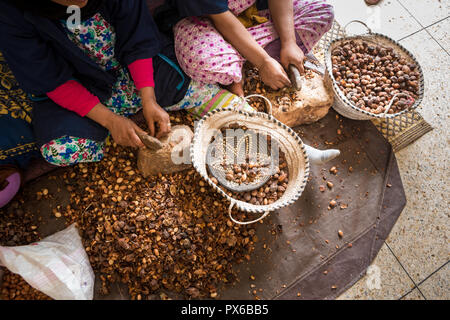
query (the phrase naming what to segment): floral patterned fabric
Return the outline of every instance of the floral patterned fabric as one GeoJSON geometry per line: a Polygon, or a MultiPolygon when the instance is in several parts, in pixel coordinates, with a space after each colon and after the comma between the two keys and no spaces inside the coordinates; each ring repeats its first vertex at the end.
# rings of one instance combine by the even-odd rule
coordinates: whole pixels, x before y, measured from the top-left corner
{"type": "Polygon", "coordinates": [[[211,100],[221,89],[217,85],[205,84],[201,83],[197,81],[191,81],[190,85],[183,100],[176,104],[172,106],[165,108],[166,111],[176,111],[186,109],[190,109],[199,107],[211,100]]]}
{"type": "Polygon", "coordinates": [[[114,28],[100,14],[96,14],[91,18],[81,23],[79,27],[73,30],[68,29],[64,20],[63,24],[69,38],[95,62],[105,70],[118,70],[119,74],[116,82],[112,89],[112,97],[107,101],[102,101],[102,103],[116,113],[121,115],[128,116],[133,115],[141,109],[141,101],[138,90],[135,86],[127,69],[122,66],[115,57],[116,34],[114,28]]]}
{"type": "Polygon", "coordinates": [[[100,161],[104,155],[103,149],[104,151],[105,142],[99,142],[88,139],[83,139],[70,136],[64,136],[64,137],[54,140],[42,147],[41,151],[46,161],[61,166],[68,166],[76,163],[89,162],[95,162],[100,161]]]}
{"type": "MultiPolygon", "coordinates": [[[[143,107],[139,96],[139,92],[135,86],[127,69],[121,66],[119,62],[115,57],[116,34],[113,26],[98,13],[97,14],[83,22],[74,30],[67,28],[66,20],[61,22],[70,40],[74,43],[82,50],[97,64],[105,70],[118,70],[118,77],[116,82],[112,89],[111,99],[101,102],[115,113],[125,116],[130,116],[139,111],[143,107]]],[[[47,162],[60,166],[67,166],[82,162],[92,162],[99,161],[103,158],[105,142],[96,141],[69,136],[65,136],[54,140],[42,146],[40,151],[47,162]]]]}
{"type": "MultiPolygon", "coordinates": [[[[75,30],[69,30],[64,24],[68,37],[81,49],[87,53],[92,60],[106,70],[115,69],[119,71],[119,77],[112,91],[112,98],[102,103],[116,113],[125,116],[129,116],[136,113],[142,108],[139,93],[127,69],[122,67],[115,57],[115,49],[116,35],[112,26],[98,14],[85,21],[75,30]]],[[[101,142],[69,136],[65,136],[54,140],[42,146],[40,151],[47,162],[60,166],[66,166],[84,162],[94,162],[103,159],[105,142],[101,142]]],[[[206,84],[196,81],[192,81],[183,100],[172,106],[165,108],[168,112],[186,109],[190,109],[193,114],[199,116],[217,107],[224,107],[230,105],[241,105],[243,100],[214,84],[206,84]]],[[[244,104],[244,108],[251,108],[248,104],[244,104]]]]}
{"type": "MultiPolygon", "coordinates": [[[[239,110],[253,111],[252,107],[247,103],[242,101],[242,99],[226,90],[220,88],[219,86],[210,84],[203,84],[196,81],[192,81],[187,91],[185,98],[177,104],[165,109],[169,111],[188,110],[191,114],[198,118],[202,117],[208,112],[217,108],[222,108],[231,106],[239,110]]],[[[85,139],[67,136],[54,140],[41,147],[41,152],[46,160],[51,163],[60,166],[67,166],[82,162],[94,162],[99,161],[104,157],[103,149],[106,143],[85,139]]]]}
{"type": "Polygon", "coordinates": [[[210,111],[211,111],[217,108],[232,107],[238,110],[255,111],[248,103],[243,101],[241,98],[222,88],[214,84],[207,84],[192,80],[185,97],[180,103],[165,109],[171,111],[185,109],[196,117],[200,118],[210,111]]]}

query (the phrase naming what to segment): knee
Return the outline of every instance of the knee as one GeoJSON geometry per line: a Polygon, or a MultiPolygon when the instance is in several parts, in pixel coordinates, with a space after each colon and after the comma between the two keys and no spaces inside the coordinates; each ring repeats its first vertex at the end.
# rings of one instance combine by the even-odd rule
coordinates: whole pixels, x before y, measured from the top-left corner
{"type": "Polygon", "coordinates": [[[325,2],[323,4],[324,17],[327,22],[331,25],[333,24],[335,16],[334,8],[333,5],[332,5],[325,2]]]}
{"type": "Polygon", "coordinates": [[[103,159],[104,155],[104,142],[98,142],[87,139],[82,139],[66,136],[49,142],[43,145],[40,149],[41,154],[46,161],[52,165],[64,167],[74,165],[80,163],[97,162],[103,159]]]}
{"type": "Polygon", "coordinates": [[[334,7],[325,0],[316,0],[311,2],[307,4],[300,0],[294,0],[293,3],[295,13],[300,13],[300,15],[305,14],[305,10],[309,16],[309,14],[316,15],[322,16],[324,21],[331,23],[334,21],[335,14],[334,13],[334,7]]]}
{"type": "Polygon", "coordinates": [[[40,152],[45,161],[52,165],[63,167],[69,166],[74,164],[76,163],[71,160],[71,154],[70,156],[68,152],[59,150],[59,147],[55,141],[51,141],[51,142],[45,144],[40,148],[40,152]]]}

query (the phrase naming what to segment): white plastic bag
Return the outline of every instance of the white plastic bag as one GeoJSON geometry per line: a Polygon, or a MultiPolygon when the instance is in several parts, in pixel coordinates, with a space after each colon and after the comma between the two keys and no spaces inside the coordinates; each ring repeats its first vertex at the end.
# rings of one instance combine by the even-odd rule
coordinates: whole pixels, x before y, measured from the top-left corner
{"type": "Polygon", "coordinates": [[[0,266],[3,265],[12,272],[21,275],[28,284],[52,298],[58,300],[92,300],[94,288],[94,274],[75,225],[74,224],[64,230],[46,238],[42,241],[25,246],[11,247],[4,247],[0,246],[0,266]]]}

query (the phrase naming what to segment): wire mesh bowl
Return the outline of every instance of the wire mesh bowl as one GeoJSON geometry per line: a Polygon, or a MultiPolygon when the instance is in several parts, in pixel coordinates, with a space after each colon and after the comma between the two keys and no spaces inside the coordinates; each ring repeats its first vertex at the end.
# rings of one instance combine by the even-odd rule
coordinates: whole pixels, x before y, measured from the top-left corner
{"type": "Polygon", "coordinates": [[[195,130],[190,152],[192,163],[197,172],[206,180],[208,184],[224,197],[230,201],[230,207],[229,214],[232,221],[238,224],[249,224],[261,220],[271,212],[293,204],[301,195],[306,185],[310,170],[310,162],[306,151],[306,147],[298,135],[291,129],[267,113],[238,111],[231,108],[223,108],[214,110],[205,115],[198,123],[195,130]],[[243,126],[251,130],[270,136],[277,141],[280,149],[285,155],[289,173],[289,181],[286,190],[281,198],[271,204],[265,205],[254,205],[231,197],[212,181],[208,174],[207,153],[211,142],[220,129],[236,123],[243,126]],[[235,220],[231,213],[234,206],[241,211],[250,213],[263,214],[258,219],[251,221],[243,222],[235,220]]]}
{"type": "Polygon", "coordinates": [[[333,108],[341,115],[354,120],[369,120],[379,118],[393,118],[417,108],[422,102],[424,95],[424,78],[422,69],[418,61],[409,51],[396,41],[382,34],[374,33],[365,23],[355,20],[348,23],[344,28],[344,31],[348,25],[355,22],[362,24],[368,29],[368,33],[362,35],[352,36],[336,39],[329,44],[325,54],[325,61],[326,69],[325,76],[327,80],[331,80],[333,90],[335,97],[335,101],[333,108]],[[398,113],[390,114],[388,112],[395,98],[404,94],[397,94],[392,97],[390,103],[384,113],[375,114],[359,108],[345,96],[339,87],[332,73],[333,66],[332,61],[332,53],[334,49],[341,46],[344,42],[352,40],[358,43],[367,42],[394,49],[394,51],[407,61],[416,65],[420,75],[419,84],[419,90],[417,99],[405,109],[398,113]]]}
{"type": "Polygon", "coordinates": [[[226,130],[217,136],[215,141],[210,144],[207,154],[207,163],[209,171],[219,182],[223,186],[230,191],[235,192],[247,192],[255,190],[266,184],[277,171],[279,163],[278,144],[267,136],[259,134],[251,130],[247,130],[239,128],[231,128],[228,136],[226,130]],[[235,180],[233,174],[238,169],[239,178],[235,180]],[[247,169],[251,170],[247,172],[242,171],[247,169]]]}

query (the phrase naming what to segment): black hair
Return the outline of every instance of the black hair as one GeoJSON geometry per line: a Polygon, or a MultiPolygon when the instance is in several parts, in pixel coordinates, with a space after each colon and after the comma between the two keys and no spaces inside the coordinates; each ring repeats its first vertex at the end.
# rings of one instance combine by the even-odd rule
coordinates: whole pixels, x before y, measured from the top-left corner
{"type": "MultiPolygon", "coordinates": [[[[51,19],[63,19],[68,17],[67,11],[67,7],[54,2],[50,0],[6,0],[18,8],[23,11],[30,12],[35,15],[36,15],[51,19]]],[[[105,0],[89,0],[85,7],[81,9],[82,17],[83,20],[88,18],[92,16],[97,13],[100,8],[103,4],[105,0]]]]}

